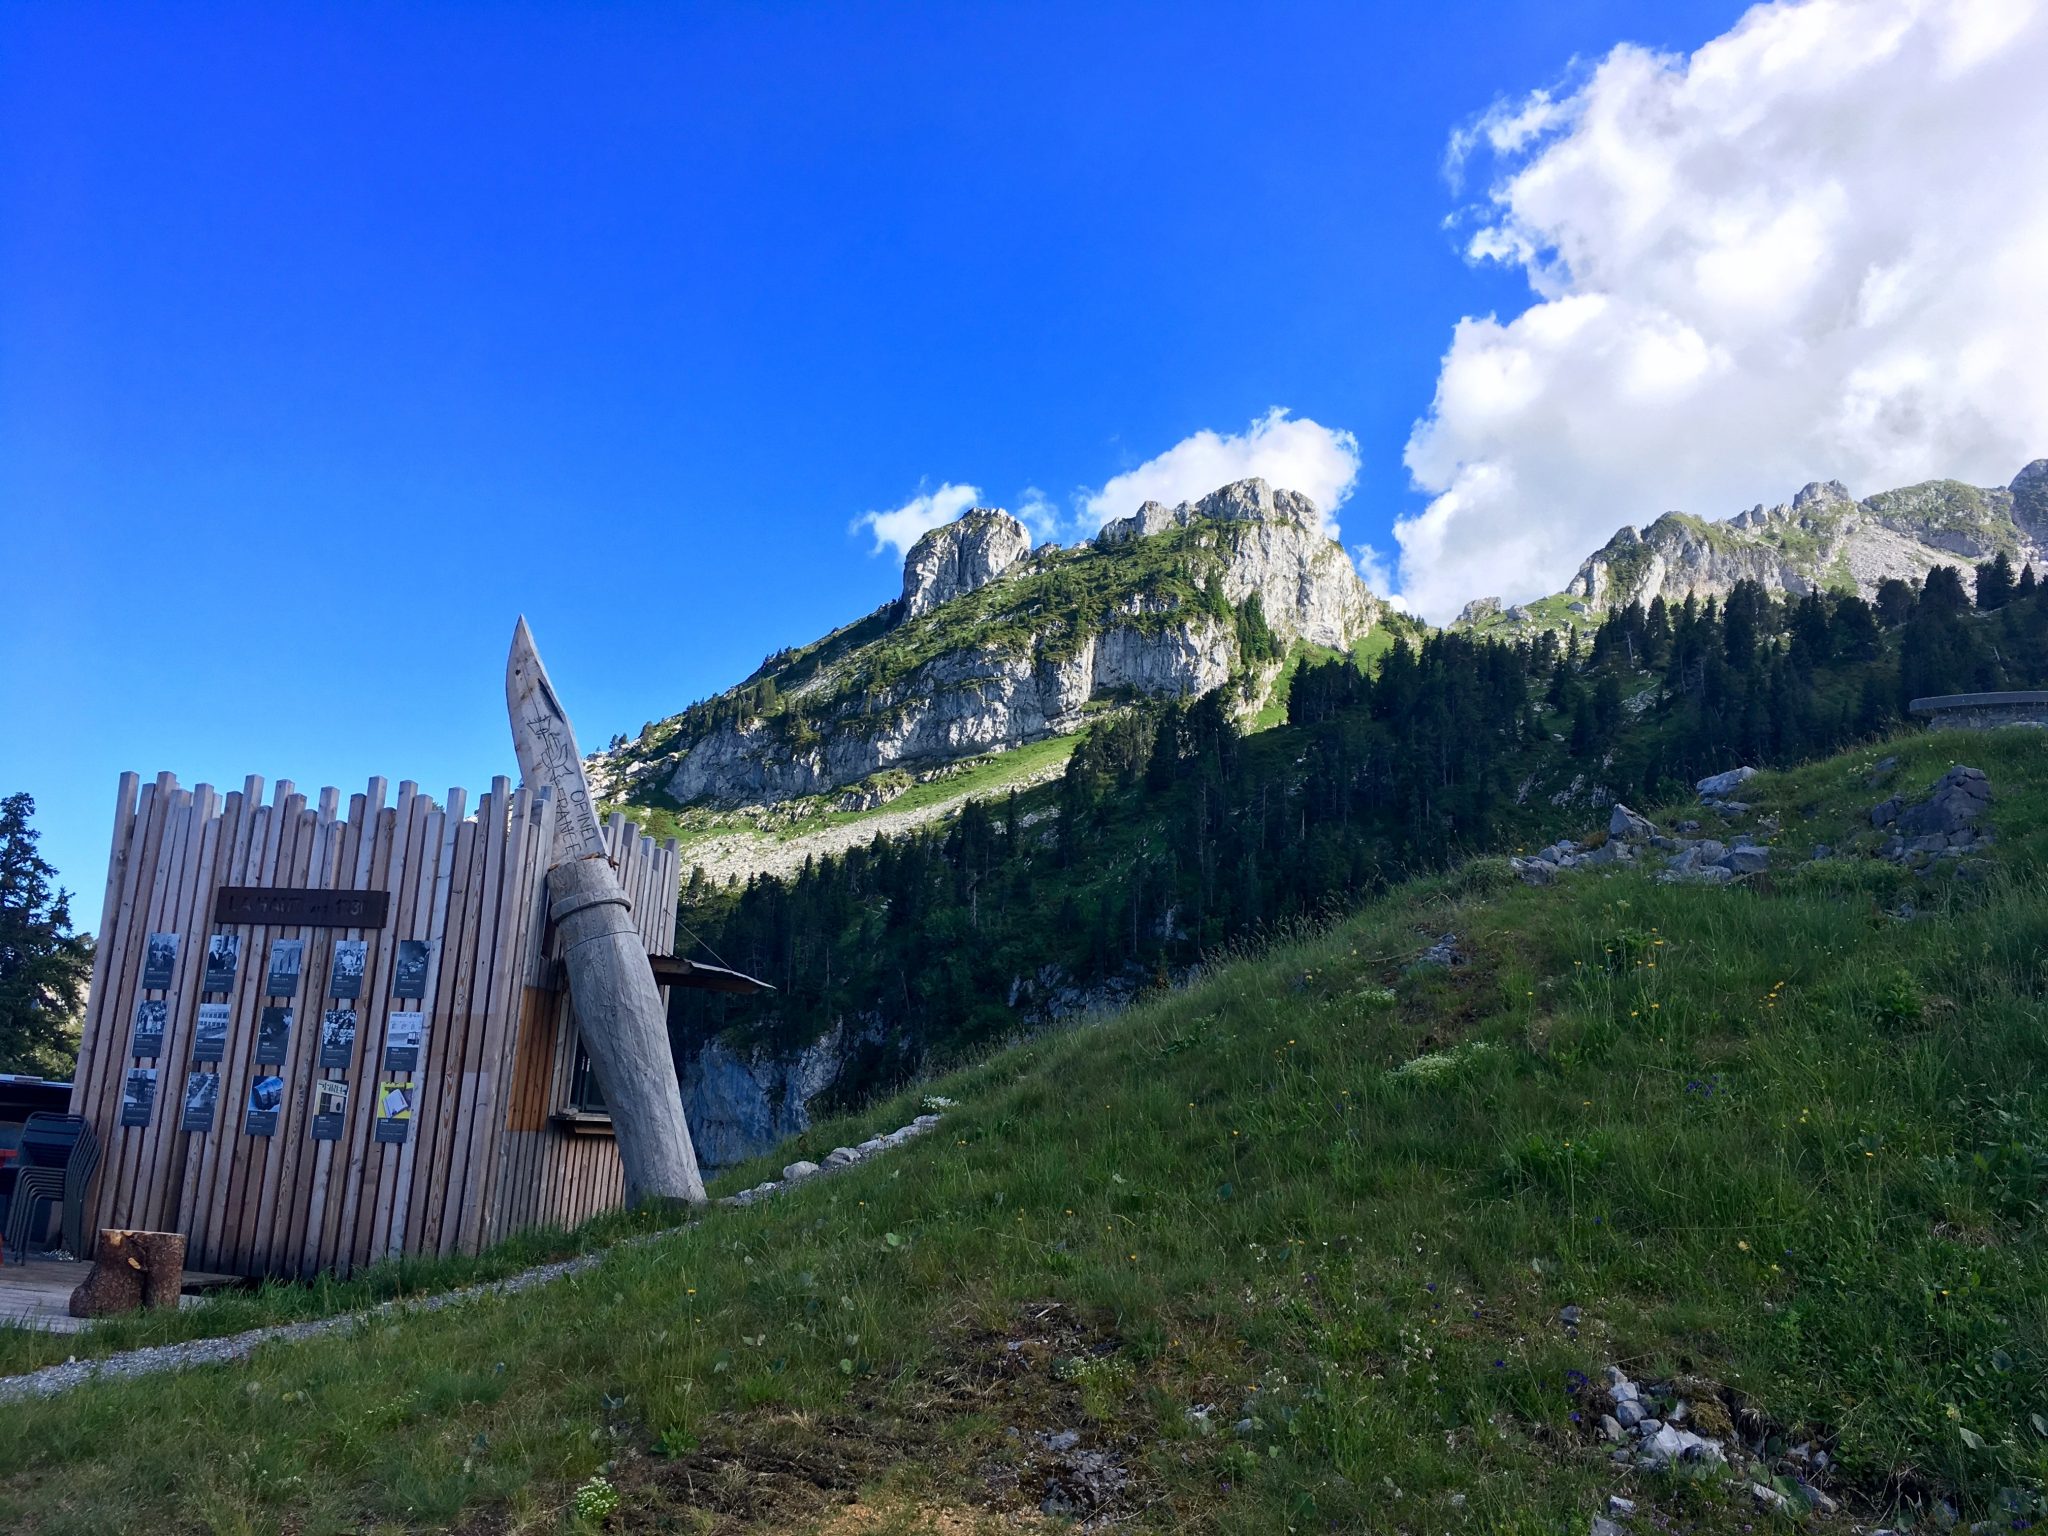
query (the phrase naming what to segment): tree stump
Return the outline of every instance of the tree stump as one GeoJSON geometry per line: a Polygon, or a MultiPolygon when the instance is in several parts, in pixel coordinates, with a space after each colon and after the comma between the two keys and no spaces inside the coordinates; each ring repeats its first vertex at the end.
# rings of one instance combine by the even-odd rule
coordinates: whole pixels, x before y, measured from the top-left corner
{"type": "Polygon", "coordinates": [[[74,1290],[69,1300],[69,1312],[74,1317],[95,1318],[135,1311],[141,1306],[143,1289],[143,1267],[141,1258],[129,1248],[130,1232],[114,1229],[103,1229],[100,1234],[92,1271],[74,1290]]]}
{"type": "Polygon", "coordinates": [[[145,1308],[177,1308],[180,1303],[184,1267],[188,1240],[185,1234],[176,1232],[130,1232],[129,1237],[131,1247],[142,1261],[143,1289],[142,1301],[145,1308]]]}
{"type": "Polygon", "coordinates": [[[69,1311],[73,1317],[96,1318],[133,1311],[144,1305],[177,1307],[180,1295],[187,1239],[182,1233],[116,1229],[101,1229],[92,1271],[70,1296],[69,1311]]]}

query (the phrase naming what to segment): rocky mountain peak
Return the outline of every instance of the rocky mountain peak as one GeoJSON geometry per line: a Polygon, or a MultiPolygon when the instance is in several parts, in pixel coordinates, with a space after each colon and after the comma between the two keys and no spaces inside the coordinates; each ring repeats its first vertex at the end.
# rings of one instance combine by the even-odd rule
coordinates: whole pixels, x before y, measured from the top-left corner
{"type": "Polygon", "coordinates": [[[1819,588],[1870,595],[1888,578],[1918,584],[1934,566],[1969,566],[2003,552],[2014,564],[2048,564],[2048,460],[2037,460],[2021,470],[2008,487],[1978,487],[1941,479],[1873,494],[1859,501],[1837,480],[1808,483],[1786,504],[1753,507],[1719,523],[1679,512],[1666,513],[1642,530],[1625,527],[1585,561],[1562,593],[1511,609],[1471,607],[1456,623],[1483,633],[1586,624],[1627,603],[1724,596],[1741,581],[1753,581],[1768,591],[1798,596],[1819,588]]]}
{"type": "Polygon", "coordinates": [[[2016,518],[2035,528],[2048,528],[2048,458],[2034,460],[2020,470],[2009,486],[2016,518]]]}
{"type": "Polygon", "coordinates": [[[1022,523],[1000,508],[973,508],[953,522],[927,532],[909,551],[904,566],[901,618],[905,623],[997,579],[1031,551],[1031,537],[1022,523]]]}
{"type": "Polygon", "coordinates": [[[1810,482],[1799,490],[1794,497],[1791,505],[1794,512],[1799,513],[1821,509],[1834,504],[1855,505],[1853,500],[1844,486],[1838,481],[1831,480],[1826,482],[1810,482]]]}
{"type": "Polygon", "coordinates": [[[1201,519],[1228,522],[1273,523],[1293,524],[1313,533],[1320,533],[1322,518],[1312,499],[1297,492],[1273,487],[1262,478],[1253,477],[1224,486],[1206,496],[1169,508],[1157,501],[1147,501],[1134,514],[1106,523],[1095,540],[1099,544],[1114,544],[1125,540],[1150,536],[1175,526],[1187,526],[1201,519]]]}

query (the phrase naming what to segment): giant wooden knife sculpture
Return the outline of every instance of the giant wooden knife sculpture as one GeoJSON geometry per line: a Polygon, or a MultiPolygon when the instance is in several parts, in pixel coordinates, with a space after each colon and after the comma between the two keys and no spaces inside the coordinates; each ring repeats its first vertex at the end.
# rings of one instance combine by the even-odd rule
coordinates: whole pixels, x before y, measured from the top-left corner
{"type": "Polygon", "coordinates": [[[557,806],[548,880],[549,909],[561,939],[574,1013],[612,1119],[629,1205],[666,1201],[704,1203],[705,1190],[683,1111],[662,1005],[644,946],[609,858],[570,723],[550,683],[522,616],[515,630],[507,668],[507,696],[517,757],[527,786],[551,788],[557,806]]]}

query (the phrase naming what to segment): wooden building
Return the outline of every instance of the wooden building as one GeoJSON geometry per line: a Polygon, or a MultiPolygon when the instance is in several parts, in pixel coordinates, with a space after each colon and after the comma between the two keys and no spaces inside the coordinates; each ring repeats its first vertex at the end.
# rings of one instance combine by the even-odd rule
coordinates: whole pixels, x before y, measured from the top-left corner
{"type": "MultiPolygon", "coordinates": [[[[470,1252],[524,1226],[573,1224],[621,1203],[624,1183],[608,1120],[593,1100],[547,915],[546,872],[554,802],[497,778],[470,815],[459,788],[440,805],[405,781],[390,805],[382,778],[343,805],[334,788],[309,799],[281,781],[266,804],[260,778],[228,793],[126,774],[119,787],[102,926],[70,1108],[88,1118],[104,1147],[87,1225],[184,1231],[192,1268],[252,1275],[342,1273],[393,1254],[470,1252]]],[[[673,952],[679,851],[613,816],[605,838],[651,957],[673,952]]]]}

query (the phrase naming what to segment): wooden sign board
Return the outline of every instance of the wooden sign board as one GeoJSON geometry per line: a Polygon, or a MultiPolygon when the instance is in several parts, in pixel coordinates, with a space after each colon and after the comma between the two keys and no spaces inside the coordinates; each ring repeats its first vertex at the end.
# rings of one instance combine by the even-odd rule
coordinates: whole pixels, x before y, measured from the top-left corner
{"type": "Polygon", "coordinates": [[[219,923],[376,929],[386,925],[391,893],[380,890],[312,889],[238,886],[222,886],[217,893],[213,920],[219,923]]]}

